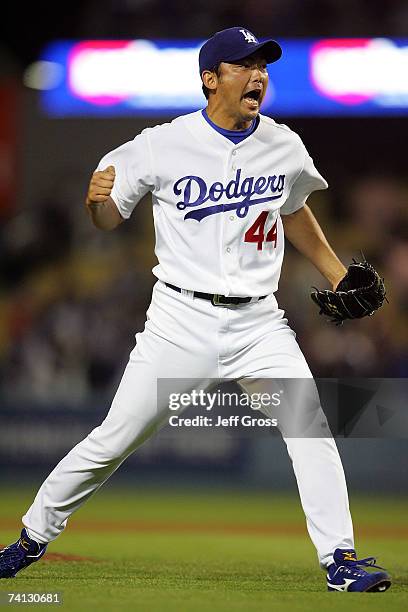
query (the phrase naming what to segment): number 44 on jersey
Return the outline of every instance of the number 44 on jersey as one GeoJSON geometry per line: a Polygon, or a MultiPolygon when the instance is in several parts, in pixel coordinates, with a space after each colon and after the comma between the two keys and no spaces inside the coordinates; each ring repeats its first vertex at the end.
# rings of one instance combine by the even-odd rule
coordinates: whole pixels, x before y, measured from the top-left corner
{"type": "Polygon", "coordinates": [[[266,221],[268,217],[269,211],[262,211],[253,224],[246,232],[244,238],[244,242],[252,242],[257,244],[257,250],[262,250],[264,243],[269,242],[274,242],[274,248],[276,248],[277,242],[277,219],[274,223],[270,229],[265,236],[265,227],[266,221]]]}

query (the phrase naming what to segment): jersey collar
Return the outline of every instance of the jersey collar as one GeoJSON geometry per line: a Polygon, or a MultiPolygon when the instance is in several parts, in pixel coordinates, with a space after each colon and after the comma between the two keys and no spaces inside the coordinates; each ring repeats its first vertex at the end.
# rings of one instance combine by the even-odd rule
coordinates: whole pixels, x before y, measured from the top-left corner
{"type": "MultiPolygon", "coordinates": [[[[227,138],[216,131],[206,120],[203,116],[201,110],[200,110],[186,116],[193,119],[193,121],[186,121],[185,124],[187,128],[197,141],[208,145],[217,147],[220,150],[230,151],[244,145],[252,140],[257,132],[257,129],[249,136],[238,144],[235,144],[227,138]]],[[[258,116],[260,120],[260,115],[258,115],[258,116]]]]}

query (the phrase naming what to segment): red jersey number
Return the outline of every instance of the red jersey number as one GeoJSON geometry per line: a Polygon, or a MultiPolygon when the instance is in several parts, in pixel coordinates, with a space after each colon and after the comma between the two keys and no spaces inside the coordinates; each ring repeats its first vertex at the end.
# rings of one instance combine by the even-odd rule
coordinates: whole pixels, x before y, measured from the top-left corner
{"type": "Polygon", "coordinates": [[[262,211],[253,224],[246,232],[244,238],[244,242],[248,242],[257,243],[257,250],[262,250],[264,242],[273,242],[276,249],[277,244],[277,219],[274,223],[270,229],[267,233],[265,238],[265,225],[268,217],[269,211],[262,211]]]}

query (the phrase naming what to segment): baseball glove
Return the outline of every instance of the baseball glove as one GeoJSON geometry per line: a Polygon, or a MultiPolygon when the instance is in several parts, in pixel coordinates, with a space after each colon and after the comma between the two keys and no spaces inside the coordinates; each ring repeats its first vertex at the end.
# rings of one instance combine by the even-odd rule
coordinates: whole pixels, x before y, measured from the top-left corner
{"type": "Polygon", "coordinates": [[[338,285],[335,291],[329,290],[320,290],[313,286],[316,292],[311,293],[311,298],[320,308],[319,314],[330,316],[330,321],[342,326],[344,320],[359,318],[373,315],[375,311],[381,307],[386,297],[384,281],[379,275],[372,265],[365,260],[358,262],[354,258],[348,269],[347,273],[338,285]]]}

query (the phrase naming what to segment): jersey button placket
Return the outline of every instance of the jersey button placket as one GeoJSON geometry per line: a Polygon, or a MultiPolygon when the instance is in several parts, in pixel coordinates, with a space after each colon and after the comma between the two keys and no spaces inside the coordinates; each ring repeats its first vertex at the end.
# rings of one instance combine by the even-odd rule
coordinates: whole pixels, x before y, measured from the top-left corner
{"type": "Polygon", "coordinates": [[[233,171],[235,171],[237,168],[236,161],[237,151],[238,150],[234,149],[231,154],[232,156],[232,166],[231,166],[233,171]]]}
{"type": "MultiPolygon", "coordinates": [[[[224,262],[224,267],[226,274],[228,283],[231,287],[231,282],[236,274],[237,264],[236,249],[238,248],[236,235],[237,229],[235,221],[236,221],[236,211],[232,211],[223,218],[224,232],[224,251],[225,255],[224,262]]],[[[237,150],[233,149],[230,154],[228,166],[229,170],[228,182],[235,179],[238,167],[237,150]]],[[[233,203],[234,199],[229,202],[233,203]]]]}

